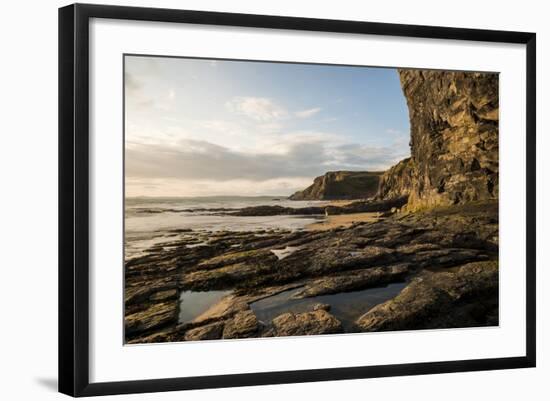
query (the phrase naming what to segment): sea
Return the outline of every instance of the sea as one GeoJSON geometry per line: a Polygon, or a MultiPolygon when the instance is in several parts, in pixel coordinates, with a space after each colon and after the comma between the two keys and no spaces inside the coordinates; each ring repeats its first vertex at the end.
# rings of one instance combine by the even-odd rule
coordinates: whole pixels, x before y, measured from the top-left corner
{"type": "MultiPolygon", "coordinates": [[[[326,205],[327,201],[292,201],[282,196],[263,196],[261,197],[206,197],[184,198],[126,198],[125,207],[125,255],[126,261],[147,254],[147,249],[159,244],[164,248],[169,247],[180,238],[193,238],[200,242],[186,247],[199,246],[206,243],[209,233],[219,231],[256,231],[273,229],[302,230],[308,225],[323,220],[325,216],[249,216],[245,217],[223,214],[230,210],[263,205],[276,205],[295,208],[326,205]]],[[[319,296],[296,300],[292,296],[298,289],[288,290],[253,303],[249,306],[260,321],[267,322],[285,312],[301,313],[312,309],[316,303],[330,303],[332,312],[342,323],[347,332],[352,332],[357,318],[375,305],[393,297],[404,287],[406,283],[394,283],[382,288],[371,288],[358,291],[319,296]]],[[[179,322],[184,323],[192,321],[233,291],[231,289],[221,291],[181,291],[179,298],[179,322]]],[[[300,247],[287,247],[283,249],[273,249],[272,251],[280,260],[300,247]]]]}
{"type": "Polygon", "coordinates": [[[223,231],[255,231],[272,229],[301,230],[323,217],[309,215],[305,216],[235,216],[227,215],[227,211],[248,207],[265,205],[297,208],[324,205],[327,201],[293,201],[284,196],[231,197],[226,195],[215,197],[126,197],[125,202],[125,255],[127,259],[132,257],[141,255],[145,249],[166,241],[167,235],[173,235],[174,230],[188,230],[208,232],[223,231]]]}

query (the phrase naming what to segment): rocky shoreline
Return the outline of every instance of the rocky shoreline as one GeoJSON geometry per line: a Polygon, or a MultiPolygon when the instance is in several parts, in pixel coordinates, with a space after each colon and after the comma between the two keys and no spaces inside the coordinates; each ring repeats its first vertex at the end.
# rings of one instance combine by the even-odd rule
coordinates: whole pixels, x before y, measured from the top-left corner
{"type": "MultiPolygon", "coordinates": [[[[277,229],[242,232],[218,231],[190,231],[169,233],[165,242],[148,249],[144,255],[127,260],[125,264],[125,334],[127,343],[140,343],[423,329],[491,326],[499,323],[498,219],[499,177],[498,142],[499,112],[498,73],[408,70],[397,70],[409,110],[411,157],[403,160],[383,173],[338,171],[317,177],[311,186],[294,194],[292,199],[347,199],[359,196],[371,199],[344,204],[300,208],[269,206],[210,210],[221,215],[247,218],[257,216],[328,216],[376,212],[378,220],[353,222],[348,226],[319,231],[277,229]],[[220,290],[224,297],[184,322],[179,318],[181,294],[193,295],[220,290]],[[265,303],[270,313],[260,313],[259,306],[265,303]]],[[[158,213],[152,208],[144,213],[158,213]]]]}
{"type": "Polygon", "coordinates": [[[248,207],[228,212],[225,214],[236,216],[246,217],[257,216],[296,215],[304,216],[309,215],[336,215],[371,212],[386,212],[403,207],[407,202],[407,196],[396,197],[396,198],[380,200],[371,199],[354,201],[344,205],[335,205],[329,204],[325,206],[314,206],[298,208],[286,207],[276,205],[274,206],[258,206],[248,207]]]}
{"type": "Polygon", "coordinates": [[[483,201],[462,205],[434,208],[423,212],[395,213],[374,223],[358,223],[346,229],[338,228],[327,231],[300,231],[268,230],[256,232],[182,232],[177,239],[167,241],[149,249],[146,255],[128,260],[125,265],[126,280],[125,297],[125,333],[127,343],[137,343],[355,332],[483,326],[498,324],[498,201],[483,201]],[[337,294],[379,287],[395,282],[406,282],[404,289],[396,296],[360,314],[351,329],[345,330],[340,320],[331,313],[331,305],[312,305],[311,310],[283,313],[270,321],[260,321],[250,306],[256,302],[295,288],[292,299],[301,299],[330,294],[337,294]],[[178,319],[180,305],[179,296],[182,291],[209,291],[224,290],[231,292],[191,321],[181,323],[178,319]],[[273,250],[294,249],[281,259],[273,250]]]}

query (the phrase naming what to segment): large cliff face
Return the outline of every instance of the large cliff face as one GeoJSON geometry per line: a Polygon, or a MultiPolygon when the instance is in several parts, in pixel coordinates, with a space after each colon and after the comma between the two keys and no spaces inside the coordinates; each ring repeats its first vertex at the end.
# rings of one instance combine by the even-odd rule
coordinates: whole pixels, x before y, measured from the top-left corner
{"type": "Polygon", "coordinates": [[[379,199],[394,199],[409,196],[413,186],[414,168],[414,164],[411,158],[406,158],[390,168],[381,176],[378,190],[376,198],[379,199]]]}
{"type": "MultiPolygon", "coordinates": [[[[490,73],[480,73],[410,70],[400,70],[399,74],[403,91],[408,104],[411,129],[411,157],[413,165],[411,173],[411,186],[408,206],[411,210],[438,205],[461,204],[471,201],[498,198],[498,125],[499,117],[498,74],[490,73]]],[[[391,192],[391,187],[385,190],[391,192]]]]}
{"type": "Polygon", "coordinates": [[[298,191],[289,198],[292,200],[326,200],[349,199],[359,199],[372,197],[376,194],[378,187],[379,179],[382,174],[381,172],[364,172],[342,171],[337,171],[333,172],[328,172],[322,176],[316,177],[312,185],[302,191],[298,191]]]}

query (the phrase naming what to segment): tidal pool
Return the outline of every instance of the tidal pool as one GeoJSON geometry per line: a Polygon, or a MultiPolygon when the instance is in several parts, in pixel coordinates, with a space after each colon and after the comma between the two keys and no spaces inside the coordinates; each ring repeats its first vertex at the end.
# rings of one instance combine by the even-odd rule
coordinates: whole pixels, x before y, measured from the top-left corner
{"type": "Polygon", "coordinates": [[[183,291],[180,295],[180,300],[179,323],[189,322],[208,310],[212,306],[218,302],[225,296],[231,293],[231,291],[207,291],[203,292],[191,291],[183,291]]]}
{"type": "Polygon", "coordinates": [[[373,307],[394,297],[405,287],[407,283],[393,283],[383,287],[370,288],[364,290],[312,297],[301,299],[292,299],[291,296],[299,290],[299,288],[291,289],[255,302],[250,305],[257,318],[265,323],[269,323],[274,318],[281,314],[288,312],[299,313],[311,311],[314,304],[321,303],[329,304],[331,306],[330,313],[340,320],[346,332],[354,332],[354,323],[361,315],[365,313],[373,307]]]}

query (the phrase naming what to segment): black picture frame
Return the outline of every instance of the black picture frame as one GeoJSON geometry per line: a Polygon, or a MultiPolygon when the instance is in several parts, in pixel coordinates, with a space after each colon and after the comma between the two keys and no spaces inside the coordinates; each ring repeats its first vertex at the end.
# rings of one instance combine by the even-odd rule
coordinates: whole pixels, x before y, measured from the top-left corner
{"type": "Polygon", "coordinates": [[[532,33],[380,23],[195,11],[80,4],[74,4],[59,9],[59,308],[59,391],[72,396],[86,396],[244,386],[351,379],[534,367],[536,363],[535,267],[536,221],[535,187],[536,99],[536,34],[532,33]],[[519,357],[338,368],[209,376],[94,383],[89,381],[89,268],[88,264],[89,248],[89,134],[88,130],[89,90],[88,72],[89,50],[89,22],[91,18],[150,21],[212,25],[361,34],[522,44],[526,45],[526,142],[527,158],[526,271],[526,355],[519,357]]]}

